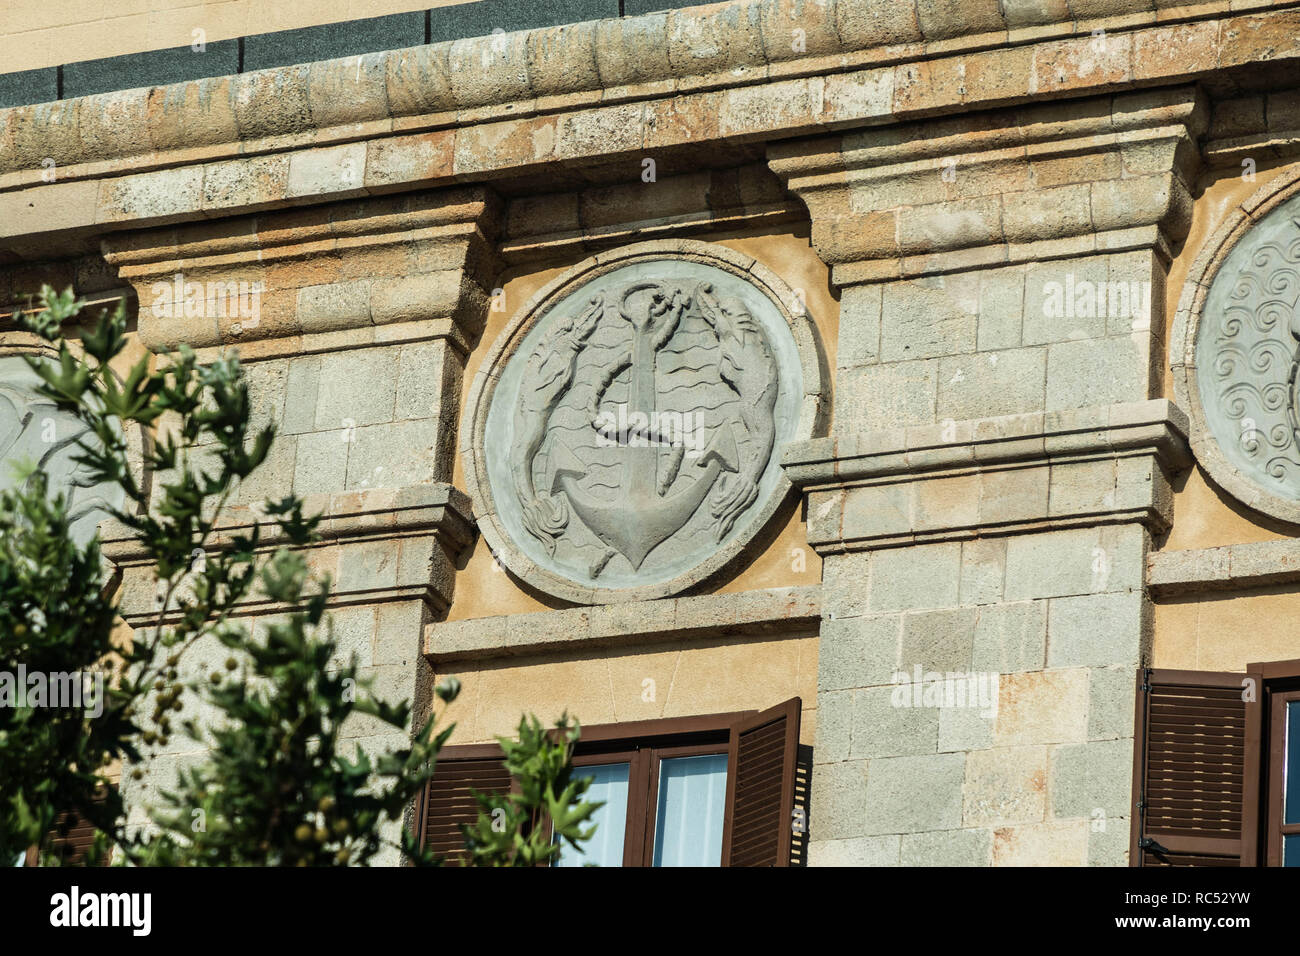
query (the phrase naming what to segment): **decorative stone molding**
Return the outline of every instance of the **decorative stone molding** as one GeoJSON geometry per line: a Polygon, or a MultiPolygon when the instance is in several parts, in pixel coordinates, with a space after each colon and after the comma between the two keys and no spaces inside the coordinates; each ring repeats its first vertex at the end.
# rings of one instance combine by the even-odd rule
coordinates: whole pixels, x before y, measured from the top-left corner
{"type": "MultiPolygon", "coordinates": [[[[410,600],[421,601],[435,613],[443,613],[450,604],[454,585],[456,562],[475,537],[469,503],[464,493],[445,483],[400,488],[304,497],[304,514],[322,513],[318,541],[299,549],[315,574],[328,574],[331,580],[330,607],[410,600]]],[[[120,598],[121,616],[133,627],[156,624],[158,617],[156,585],[152,565],[131,531],[116,522],[105,522],[102,531],[102,553],[122,575],[120,598]]],[[[259,551],[265,554],[284,544],[275,527],[252,507],[233,507],[223,513],[212,547],[221,548],[259,523],[263,530],[259,551]]],[[[238,608],[241,615],[274,613],[279,607],[256,593],[238,608]]]]}
{"type": "Polygon", "coordinates": [[[808,495],[808,540],[820,555],[1000,534],[1033,532],[1082,525],[1139,522],[1156,532],[1167,530],[1173,517],[1169,476],[1191,465],[1185,443],[1187,423],[1182,411],[1164,399],[1127,404],[1007,416],[813,440],[788,448],[783,463],[793,483],[808,495]]]}
{"type": "Polygon", "coordinates": [[[209,224],[196,224],[114,236],[103,240],[104,256],[135,289],[140,303],[139,334],[147,347],[158,352],[185,343],[196,349],[238,344],[245,359],[277,354],[299,354],[372,344],[394,344],[432,338],[449,338],[463,354],[473,344],[485,320],[496,263],[493,247],[500,217],[499,200],[481,187],[367,199],[304,211],[285,211],[209,224]],[[255,315],[247,304],[256,295],[255,315]]]}
{"type": "Polygon", "coordinates": [[[424,632],[424,654],[439,669],[451,663],[540,653],[585,652],[599,647],[719,638],[725,636],[794,636],[816,633],[821,621],[821,588],[814,585],[634,602],[626,604],[565,609],[429,624],[424,632]]]}
{"type": "MultiPolygon", "coordinates": [[[[619,65],[593,71],[583,29],[535,32],[560,39],[549,54],[527,60],[531,32],[435,46],[0,111],[0,154],[11,156],[10,173],[0,173],[0,246],[27,254],[38,236],[56,234],[64,248],[107,230],[238,214],[245,208],[288,202],[327,202],[351,195],[505,178],[542,177],[623,158],[694,149],[704,142],[729,151],[771,140],[1100,92],[1107,94],[1128,84],[1169,85],[1260,62],[1286,63],[1300,58],[1296,27],[1300,14],[1287,7],[1234,17],[1221,1],[1179,9],[1196,22],[1161,24],[1162,11],[1138,14],[1126,33],[1107,18],[1103,55],[1085,21],[1055,27],[1055,39],[1010,30],[978,36],[971,50],[950,39],[902,45],[878,27],[894,6],[857,7],[852,31],[823,37],[857,49],[744,68],[733,56],[754,46],[754,33],[730,31],[728,7],[678,14],[699,19],[699,34],[686,30],[676,63],[663,44],[664,15],[600,22],[595,29],[615,32],[607,47],[619,65]],[[671,77],[685,72],[696,78],[647,79],[647,66],[667,58],[671,77]],[[454,97],[501,98],[495,106],[458,106],[454,97]],[[558,88],[531,85],[530,76],[542,67],[558,88]],[[42,181],[47,156],[58,165],[58,182],[42,181]],[[342,170],[350,160],[354,178],[319,176],[319,170],[342,170]],[[691,55],[692,42],[717,58],[691,55]]],[[[956,16],[950,4],[935,5],[937,19],[956,16]]]]}
{"type": "Polygon", "coordinates": [[[500,249],[501,258],[510,265],[524,264],[567,256],[574,258],[620,244],[657,238],[685,238],[695,233],[783,228],[806,221],[806,212],[801,203],[787,194],[781,182],[761,162],[730,169],[703,169],[674,176],[660,177],[651,189],[642,181],[591,186],[576,191],[521,196],[508,202],[500,249]]]}
{"type": "Polygon", "coordinates": [[[825,360],[805,306],[779,277],[751,258],[722,246],[687,240],[639,243],[589,258],[546,285],[525,305],[488,352],[470,390],[461,433],[467,485],[484,538],[503,564],[532,587],[576,603],[653,599],[680,592],[731,565],[777,511],[791,488],[777,461],[784,444],[822,434],[826,425],[825,360]]]}
{"type": "Polygon", "coordinates": [[[1165,598],[1188,594],[1247,589],[1300,583],[1300,540],[1280,540],[1238,544],[1214,548],[1155,552],[1148,557],[1147,583],[1154,597],[1165,598]]]}
{"type": "MultiPolygon", "coordinates": [[[[390,129],[424,115],[519,112],[521,108],[633,96],[665,87],[685,91],[906,59],[982,50],[990,45],[1055,40],[1073,43],[1076,58],[1086,53],[1094,23],[1087,18],[1073,19],[1064,4],[977,2],[959,6],[937,0],[882,5],[870,0],[743,0],[658,13],[485,36],[159,87],[140,88],[0,112],[13,150],[0,173],[32,168],[31,157],[52,156],[59,165],[154,154],[171,150],[215,147],[240,140],[279,139],[299,146],[305,129],[334,129],[341,138],[349,127],[387,121],[390,129]],[[281,100],[281,109],[268,115],[262,107],[270,96],[281,100]],[[805,31],[802,48],[791,40],[795,28],[805,31]]],[[[1207,20],[1192,33],[1196,67],[1212,42],[1208,66],[1227,65],[1260,40],[1259,28],[1223,30],[1214,19],[1229,7],[1222,0],[1183,6],[1183,17],[1207,20]]],[[[1188,27],[1162,25],[1154,0],[1115,0],[1095,22],[1107,29],[1158,27],[1173,38],[1188,27]]],[[[1123,40],[1105,66],[1132,66],[1133,42],[1123,40]]],[[[1040,69],[1026,71],[1043,85],[1059,84],[1045,59],[1040,69]]],[[[1232,0],[1235,11],[1282,5],[1265,0],[1232,0]]],[[[1274,44],[1275,57],[1291,52],[1274,44]]]]}
{"type": "Polygon", "coordinates": [[[769,165],[810,208],[814,245],[838,286],[1063,257],[1154,247],[1167,262],[1170,244],[1182,238],[1189,227],[1192,201],[1189,189],[1198,159],[1195,140],[1209,118],[1206,100],[1196,88],[1187,87],[1117,95],[1100,102],[1046,104],[950,121],[936,121],[768,146],[769,165]]]}
{"type": "Polygon", "coordinates": [[[1189,414],[1191,442],[1197,461],[1215,483],[1249,507],[1285,521],[1300,523],[1300,401],[1295,386],[1300,364],[1300,218],[1300,169],[1274,178],[1228,214],[1191,266],[1171,331],[1170,356],[1176,400],[1189,414]]]}
{"type": "Polygon", "coordinates": [[[1253,168],[1276,159],[1290,159],[1300,152],[1300,89],[1290,88],[1247,93],[1220,100],[1215,103],[1210,127],[1205,137],[1202,152],[1208,165],[1215,168],[1234,167],[1239,170],[1253,168]]]}

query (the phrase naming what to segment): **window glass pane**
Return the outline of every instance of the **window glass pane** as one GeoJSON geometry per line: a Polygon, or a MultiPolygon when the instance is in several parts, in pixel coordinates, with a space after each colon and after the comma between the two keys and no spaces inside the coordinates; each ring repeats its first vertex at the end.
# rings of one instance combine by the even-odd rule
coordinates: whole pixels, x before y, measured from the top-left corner
{"type": "Polygon", "coordinates": [[[592,839],[583,844],[581,853],[565,844],[558,860],[553,865],[564,867],[577,867],[592,864],[617,867],[622,865],[628,800],[629,763],[574,767],[575,776],[591,776],[593,781],[583,799],[589,802],[605,802],[604,806],[595,811],[590,822],[596,824],[596,831],[592,839]]]}
{"type": "Polygon", "coordinates": [[[1288,824],[1300,823],[1300,700],[1287,703],[1286,735],[1284,743],[1284,822],[1288,824]]]}
{"type": "Polygon", "coordinates": [[[1284,843],[1284,854],[1283,865],[1287,867],[1300,867],[1300,835],[1288,835],[1283,837],[1284,843]]]}
{"type": "Polygon", "coordinates": [[[660,763],[653,866],[720,866],[727,779],[727,754],[662,759],[660,763]]]}

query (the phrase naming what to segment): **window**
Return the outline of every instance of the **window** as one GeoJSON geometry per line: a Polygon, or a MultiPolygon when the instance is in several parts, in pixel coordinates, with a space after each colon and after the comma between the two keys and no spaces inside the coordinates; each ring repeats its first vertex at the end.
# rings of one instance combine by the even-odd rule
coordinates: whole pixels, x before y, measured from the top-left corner
{"type": "Polygon", "coordinates": [[[1134,782],[1135,811],[1131,855],[1134,866],[1300,866],[1300,661],[1250,665],[1245,673],[1145,670],[1139,672],[1134,782]]]}
{"type": "Polygon", "coordinates": [[[1262,864],[1272,866],[1300,866],[1300,660],[1282,663],[1251,665],[1248,673],[1262,688],[1257,704],[1258,728],[1254,730],[1262,746],[1257,788],[1259,809],[1258,845],[1262,864]]]}
{"type": "MultiPolygon", "coordinates": [[[[557,866],[737,866],[789,865],[793,856],[801,860],[806,781],[797,761],[800,700],[795,698],[766,711],[585,727],[574,757],[574,766],[593,779],[587,799],[606,803],[595,813],[596,833],[580,853],[565,847],[557,866]]],[[[423,840],[437,852],[454,857],[460,853],[460,825],[471,822],[477,811],[470,790],[504,792],[511,784],[494,745],[445,748],[425,798],[423,840]]]]}
{"type": "Polygon", "coordinates": [[[588,797],[607,804],[596,812],[597,836],[580,854],[567,847],[561,854],[559,866],[582,866],[592,862],[602,866],[720,866],[726,810],[730,724],[736,718],[725,715],[718,719],[705,719],[714,729],[702,729],[699,723],[667,721],[622,728],[614,725],[583,731],[586,743],[574,757],[575,767],[595,778],[588,797]],[[636,736],[622,736],[634,728],[636,736]]]}

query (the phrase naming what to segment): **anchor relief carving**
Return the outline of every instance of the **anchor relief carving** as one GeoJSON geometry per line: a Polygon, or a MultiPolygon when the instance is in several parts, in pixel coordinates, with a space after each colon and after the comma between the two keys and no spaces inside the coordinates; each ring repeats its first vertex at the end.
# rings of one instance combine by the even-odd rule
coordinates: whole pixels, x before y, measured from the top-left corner
{"type": "Polygon", "coordinates": [[[595,579],[620,555],[632,573],[650,561],[666,562],[683,549],[723,541],[759,497],[761,480],[772,458],[776,433],[775,409],[780,386],[778,364],[763,328],[740,297],[720,294],[709,281],[667,281],[639,277],[586,299],[576,314],[548,314],[537,346],[526,356],[514,405],[508,456],[511,482],[521,510],[523,529],[554,558],[560,546],[595,579]]]}

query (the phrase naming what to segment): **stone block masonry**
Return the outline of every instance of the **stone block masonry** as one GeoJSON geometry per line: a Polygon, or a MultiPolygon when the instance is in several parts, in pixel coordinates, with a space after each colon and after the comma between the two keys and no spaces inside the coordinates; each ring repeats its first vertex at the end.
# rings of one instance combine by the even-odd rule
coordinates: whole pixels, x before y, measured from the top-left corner
{"type": "MultiPolygon", "coordinates": [[[[1184,261],[1231,203],[1239,226],[1262,212],[1261,200],[1239,201],[1238,175],[1293,181],[1300,150],[1300,96],[1289,85],[1300,57],[1300,1],[1239,0],[1000,3],[989,0],[750,0],[701,6],[605,0],[565,4],[484,1],[395,15],[348,31],[338,24],[270,36],[214,36],[204,61],[131,51],[131,59],[0,74],[0,313],[45,281],[134,306],[136,355],[190,345],[205,359],[238,350],[259,424],[278,426],[274,455],[226,516],[230,532],[258,520],[253,501],[293,490],[326,515],[325,538],[306,552],[312,567],[333,576],[336,636],[386,694],[428,706],[433,673],[471,674],[457,720],[486,740],[532,704],[613,722],[764,708],[797,694],[812,762],[809,861],[815,865],[1123,865],[1128,861],[1135,669],[1152,661],[1153,629],[1198,592],[1262,601],[1300,579],[1287,535],[1236,512],[1199,538],[1174,503],[1216,495],[1189,477],[1197,421],[1169,397],[1169,348],[1187,358],[1187,313],[1169,315],[1171,299],[1200,303],[1209,280],[1184,261]],[[466,465],[490,440],[474,431],[473,397],[506,375],[490,358],[535,302],[562,302],[571,269],[603,275],[638,242],[677,262],[721,256],[768,282],[797,321],[806,429],[771,452],[772,476],[791,485],[765,524],[706,575],[619,603],[536,587],[478,531],[500,525],[466,465]]],[[[149,624],[153,585],[127,539],[105,531],[129,626],[149,624]]],[[[707,349],[745,342],[743,310],[717,311],[707,349]]],[[[567,522],[538,473],[529,515],[536,525],[567,522]]],[[[1202,662],[1230,657],[1206,626],[1187,653],[1202,662]]],[[[392,740],[361,720],[347,732],[368,746],[392,740]]],[[[26,354],[32,343],[0,329],[0,355],[26,354]]],[[[277,609],[252,601],[240,614],[263,624],[277,609]]],[[[163,779],[197,752],[161,754],[163,779]]],[[[737,376],[719,371],[715,387],[729,400],[737,376]]],[[[736,412],[741,439],[758,419],[736,412]]]]}

